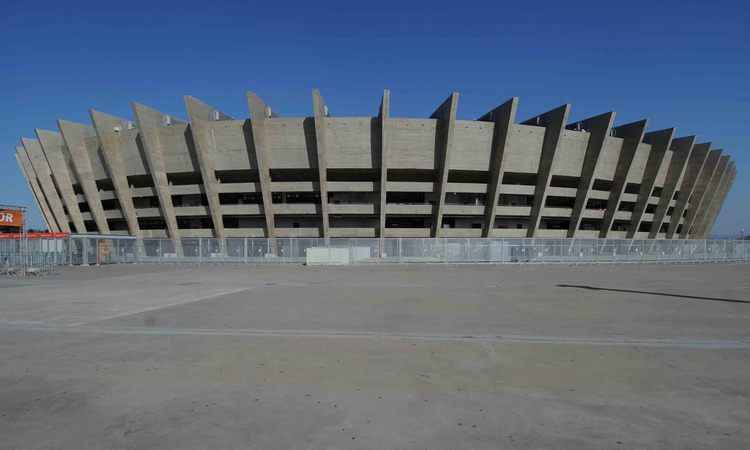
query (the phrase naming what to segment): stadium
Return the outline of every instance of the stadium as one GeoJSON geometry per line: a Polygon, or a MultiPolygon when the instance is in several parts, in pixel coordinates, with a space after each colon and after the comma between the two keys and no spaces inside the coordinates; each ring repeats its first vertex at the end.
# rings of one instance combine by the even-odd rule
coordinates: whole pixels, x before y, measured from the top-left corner
{"type": "Polygon", "coordinates": [[[91,125],[58,120],[59,131],[37,129],[35,138],[22,138],[16,157],[50,231],[178,240],[185,238],[482,238],[572,238],[703,239],[708,235],[737,173],[730,157],[691,136],[677,137],[674,128],[650,131],[646,120],[616,126],[614,111],[573,123],[569,122],[570,104],[526,120],[516,120],[518,98],[512,98],[476,120],[457,119],[459,95],[453,92],[428,118],[399,118],[390,116],[390,93],[386,90],[373,117],[334,117],[318,91],[313,90],[311,117],[281,117],[253,92],[246,93],[250,118],[233,118],[191,96],[185,97],[188,122],[132,102],[133,121],[90,109],[91,125]]]}

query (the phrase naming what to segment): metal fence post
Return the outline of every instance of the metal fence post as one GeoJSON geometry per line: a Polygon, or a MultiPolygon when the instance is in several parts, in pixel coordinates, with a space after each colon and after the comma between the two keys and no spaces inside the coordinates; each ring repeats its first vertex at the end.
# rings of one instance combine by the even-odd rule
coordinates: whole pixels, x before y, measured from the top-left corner
{"type": "Polygon", "coordinates": [[[708,261],[710,260],[709,249],[709,244],[708,240],[702,240],[703,244],[703,259],[704,261],[708,261]]]}
{"type": "Polygon", "coordinates": [[[88,260],[88,238],[83,237],[82,242],[82,264],[83,266],[87,266],[89,265],[88,260]]]}

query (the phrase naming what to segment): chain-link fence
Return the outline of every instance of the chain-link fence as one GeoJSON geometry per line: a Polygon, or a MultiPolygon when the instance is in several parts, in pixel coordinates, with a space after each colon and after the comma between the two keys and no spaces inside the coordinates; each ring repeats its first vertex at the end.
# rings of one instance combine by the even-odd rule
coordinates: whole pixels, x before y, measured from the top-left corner
{"type": "Polygon", "coordinates": [[[131,263],[305,263],[308,248],[326,248],[348,249],[348,261],[353,264],[405,263],[656,263],[750,262],[750,240],[639,240],[617,239],[429,238],[387,238],[383,239],[349,238],[230,238],[222,240],[207,238],[184,238],[178,241],[167,239],[137,239],[125,236],[71,235],[67,238],[29,241],[13,240],[0,240],[0,259],[6,272],[17,272],[21,266],[43,271],[58,265],[85,265],[131,263]]]}

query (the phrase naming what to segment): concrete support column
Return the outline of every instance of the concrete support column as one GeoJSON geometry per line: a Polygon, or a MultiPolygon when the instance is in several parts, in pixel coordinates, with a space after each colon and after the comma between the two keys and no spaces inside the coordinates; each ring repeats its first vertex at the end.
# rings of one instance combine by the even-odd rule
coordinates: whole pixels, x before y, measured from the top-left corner
{"type": "Polygon", "coordinates": [[[591,193],[600,156],[610,134],[616,116],[615,112],[609,112],[586,119],[570,125],[566,129],[586,131],[590,134],[581,170],[581,174],[567,235],[568,238],[576,237],[591,193]]]}
{"type": "MultiPolygon", "coordinates": [[[[689,216],[691,220],[687,232],[684,227],[682,232],[686,232],[685,237],[695,238],[697,233],[695,227],[704,219],[714,195],[715,195],[722,177],[730,161],[728,154],[720,157],[699,200],[695,208],[691,208],[691,214],[689,216]]],[[[705,169],[709,167],[707,165],[705,169]]]]}
{"type": "Polygon", "coordinates": [[[599,237],[605,239],[610,231],[623,194],[627,183],[627,177],[633,160],[638,147],[643,139],[647,125],[647,120],[640,121],[620,126],[613,129],[614,136],[624,139],[618,159],[607,205],[607,209],[605,213],[599,237]]]}
{"type": "Polygon", "coordinates": [[[696,221],[694,225],[692,234],[693,238],[702,238],[707,234],[709,223],[713,218],[716,210],[720,205],[724,196],[727,185],[732,176],[734,168],[734,162],[730,161],[726,165],[710,196],[704,204],[704,212],[696,221]]]}
{"type": "Polygon", "coordinates": [[[387,196],[387,187],[388,183],[387,179],[388,161],[388,157],[390,145],[388,125],[389,127],[390,107],[390,90],[384,90],[382,100],[380,105],[378,118],[380,130],[380,193],[379,216],[379,224],[378,235],[380,239],[380,252],[381,258],[383,253],[383,243],[382,239],[385,238],[386,222],[387,196]]]}
{"type": "Polygon", "coordinates": [[[431,237],[441,237],[442,222],[447,184],[454,138],[456,117],[459,95],[457,92],[453,92],[433,113],[430,118],[437,120],[436,135],[437,150],[435,163],[437,175],[434,186],[433,191],[436,195],[435,203],[433,206],[433,212],[431,232],[431,237]]]}
{"type": "Polygon", "coordinates": [[[37,189],[33,187],[26,174],[23,166],[21,162],[17,153],[14,154],[14,155],[18,165],[29,189],[32,193],[35,202],[40,212],[45,225],[48,230],[51,230],[49,223],[42,209],[42,206],[38,196],[37,189]]]}
{"type": "Polygon", "coordinates": [[[693,227],[694,238],[701,238],[707,233],[707,229],[718,203],[720,202],[727,184],[731,178],[734,167],[734,162],[727,156],[728,162],[714,188],[710,193],[710,197],[707,196],[706,201],[704,201],[704,212],[696,221],[693,227]]]}
{"type": "Polygon", "coordinates": [[[89,126],[58,119],[58,126],[62,135],[66,145],[70,152],[73,165],[88,205],[98,229],[99,233],[106,234],[110,232],[101,202],[101,200],[98,189],[96,185],[92,164],[86,140],[92,139],[97,142],[97,147],[99,146],[97,137],[93,128],[89,126]]]}
{"type": "Polygon", "coordinates": [[[505,166],[506,156],[509,148],[510,136],[515,119],[518,105],[518,98],[514,97],[481,117],[477,120],[494,123],[493,136],[489,165],[489,177],[487,185],[484,223],[481,237],[490,237],[494,228],[497,207],[505,166]]]}
{"type": "Polygon", "coordinates": [[[103,158],[107,166],[123,216],[127,223],[129,234],[137,238],[141,243],[142,236],[127,177],[127,169],[124,162],[121,148],[129,127],[129,121],[91,109],[90,115],[101,146],[103,158]]]}
{"type": "Polygon", "coordinates": [[[703,200],[707,190],[719,165],[721,159],[722,150],[711,150],[701,171],[696,185],[689,202],[689,207],[683,225],[682,229],[679,235],[681,239],[687,239],[694,221],[702,206],[703,200]]]}
{"type": "Polygon", "coordinates": [[[190,121],[190,130],[193,141],[193,145],[197,158],[213,224],[214,236],[220,240],[222,253],[226,254],[225,241],[225,235],[219,197],[219,184],[216,177],[213,155],[217,153],[215,134],[213,126],[217,121],[233,120],[229,116],[191,96],[185,96],[184,100],[190,121]]]}
{"type": "Polygon", "coordinates": [[[266,136],[267,122],[273,115],[270,108],[254,92],[247,92],[247,100],[251,118],[249,126],[245,126],[246,141],[251,155],[254,159],[258,169],[260,186],[263,202],[263,208],[266,226],[266,236],[269,240],[270,252],[277,255],[274,209],[273,205],[270,172],[270,151],[266,136]]]}
{"type": "Polygon", "coordinates": [[[732,189],[732,185],[737,177],[737,169],[733,161],[732,163],[732,169],[727,180],[724,184],[719,200],[715,206],[713,211],[704,231],[703,232],[704,236],[711,232],[722,209],[729,193],[732,189]]]}
{"type": "Polygon", "coordinates": [[[726,182],[722,191],[721,197],[717,203],[714,207],[710,218],[703,232],[702,238],[705,239],[707,235],[711,232],[714,226],[728,194],[731,190],[733,184],[736,177],[736,169],[733,168],[731,174],[729,178],[726,182]]]}
{"type": "MultiPolygon", "coordinates": [[[[158,197],[162,214],[166,223],[168,234],[174,245],[175,252],[179,258],[183,255],[180,234],[172,201],[169,183],[167,178],[162,145],[160,137],[160,129],[165,126],[166,116],[158,111],[135,102],[130,103],[139,128],[139,138],[138,142],[141,146],[147,160],[149,168],[158,197]]],[[[170,123],[180,122],[170,117],[170,123]]]]}
{"type": "Polygon", "coordinates": [[[694,145],[688,161],[680,187],[678,191],[679,192],[667,231],[666,238],[672,239],[679,225],[684,212],[695,187],[697,180],[706,161],[711,144],[712,143],[708,142],[694,145]]]}
{"type": "Polygon", "coordinates": [[[634,210],[631,216],[631,222],[626,238],[633,238],[638,231],[651,194],[655,184],[656,178],[664,163],[667,150],[671,147],[672,140],[674,136],[675,129],[671,128],[658,131],[650,132],[644,135],[643,141],[651,146],[651,150],[649,154],[642,178],[639,192],[634,210]]]}
{"type": "Polygon", "coordinates": [[[66,207],[68,212],[69,220],[72,222],[77,233],[86,233],[86,229],[74,190],[71,174],[69,172],[67,160],[70,158],[67,148],[62,137],[59,133],[46,130],[36,129],[35,131],[40,144],[51,169],[51,173],[63,202],[66,207]]]}
{"type": "Polygon", "coordinates": [[[654,219],[649,234],[649,239],[656,238],[661,228],[677,187],[682,181],[687,165],[688,160],[692,152],[696,137],[695,136],[679,137],[673,140],[671,146],[671,150],[673,153],[667,172],[659,201],[654,214],[654,219]]]}
{"type": "Polygon", "coordinates": [[[22,138],[22,144],[27,154],[40,185],[58,229],[63,232],[70,232],[67,218],[63,208],[62,202],[51,177],[51,171],[38,140],[26,138],[22,138]]]}
{"type": "Polygon", "coordinates": [[[16,148],[16,159],[31,190],[34,198],[42,214],[43,219],[48,229],[53,232],[61,231],[56,222],[42,191],[26,151],[21,145],[16,148]]]}
{"type": "Polygon", "coordinates": [[[329,222],[328,209],[327,186],[327,167],[326,140],[327,118],[329,114],[328,109],[322,97],[317,89],[314,89],[312,94],[316,141],[316,149],[319,177],[319,188],[321,204],[322,228],[322,237],[329,238],[329,222]]]}
{"type": "Polygon", "coordinates": [[[527,234],[527,237],[535,237],[538,231],[542,213],[547,195],[558,146],[564,132],[564,128],[569,116],[571,107],[568,103],[553,110],[525,121],[524,125],[542,126],[546,128],[537,173],[537,179],[527,234]]]}

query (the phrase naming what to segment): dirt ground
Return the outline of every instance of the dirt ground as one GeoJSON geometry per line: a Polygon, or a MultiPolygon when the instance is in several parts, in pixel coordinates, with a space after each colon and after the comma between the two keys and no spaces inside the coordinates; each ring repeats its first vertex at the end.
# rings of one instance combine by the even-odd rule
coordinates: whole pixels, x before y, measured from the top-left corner
{"type": "Polygon", "coordinates": [[[410,265],[335,267],[212,265],[131,265],[64,268],[56,275],[27,279],[0,279],[0,448],[21,449],[181,448],[284,449],[426,449],[747,448],[750,441],[750,265],[584,265],[574,266],[410,265]]]}

